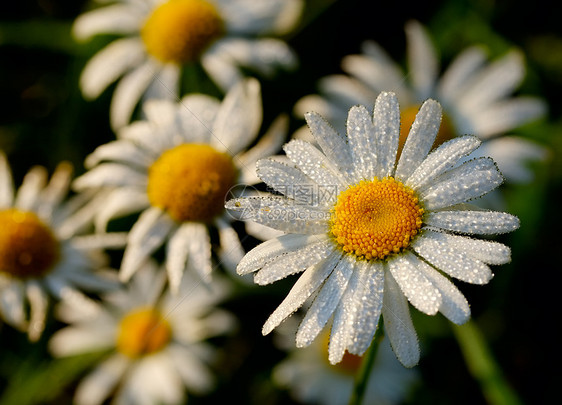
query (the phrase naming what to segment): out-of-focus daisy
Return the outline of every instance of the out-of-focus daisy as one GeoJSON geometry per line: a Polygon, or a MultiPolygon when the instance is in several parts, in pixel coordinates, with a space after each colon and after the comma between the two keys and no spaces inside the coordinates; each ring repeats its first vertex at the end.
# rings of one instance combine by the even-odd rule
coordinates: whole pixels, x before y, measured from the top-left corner
{"type": "MultiPolygon", "coordinates": [[[[335,365],[330,364],[326,355],[326,351],[328,344],[328,334],[325,330],[310,346],[300,349],[291,349],[287,358],[277,365],[273,371],[273,380],[281,387],[287,388],[293,397],[299,401],[309,404],[334,405],[344,405],[349,403],[355,380],[362,362],[363,358],[346,352],[341,362],[335,365]]],[[[387,405],[401,403],[416,380],[417,376],[414,370],[405,368],[399,363],[393,353],[386,338],[378,349],[376,359],[368,381],[362,403],[373,405],[387,405]]]]}
{"type": "Polygon", "coordinates": [[[143,211],[130,232],[120,272],[122,280],[127,281],[147,257],[168,240],[166,248],[166,267],[172,289],[176,292],[185,268],[197,271],[205,281],[209,281],[212,268],[211,259],[211,245],[208,226],[217,227],[221,246],[217,252],[223,265],[233,270],[244,252],[235,230],[230,225],[232,219],[223,208],[226,195],[238,183],[250,184],[258,181],[255,172],[255,162],[260,158],[276,152],[284,141],[288,117],[280,117],[252,149],[244,150],[257,136],[262,120],[260,84],[254,79],[248,79],[233,88],[221,103],[212,97],[201,95],[189,95],[179,103],[161,100],[148,102],[143,106],[148,120],[136,122],[120,131],[118,140],[99,147],[86,159],[86,165],[93,168],[73,183],[78,190],[89,189],[109,190],[108,198],[98,204],[97,227],[103,230],[109,219],[122,215],[143,211]]]}
{"type": "Polygon", "coordinates": [[[72,30],[77,38],[84,39],[100,33],[118,34],[126,37],[114,41],[92,58],[85,67],[80,80],[80,86],[85,97],[94,99],[110,84],[122,76],[114,92],[110,113],[112,128],[119,128],[128,123],[136,105],[141,98],[177,98],[182,67],[199,63],[219,87],[226,91],[243,77],[240,66],[248,67],[267,75],[272,74],[278,67],[291,68],[296,64],[296,57],[286,43],[278,39],[262,37],[265,35],[278,35],[288,32],[298,21],[303,3],[301,0],[183,0],[117,0],[112,4],[89,11],[78,17],[72,30]]]}
{"type": "MultiPolygon", "coordinates": [[[[476,135],[485,142],[478,152],[480,156],[492,156],[508,181],[523,182],[532,179],[532,172],[525,166],[528,161],[539,160],[546,157],[546,150],[535,143],[521,137],[504,135],[514,129],[543,115],[547,106],[542,99],[525,96],[510,97],[523,79],[525,71],[524,61],[520,52],[514,50],[492,63],[486,63],[486,53],[482,47],[470,47],[458,55],[440,77],[438,56],[427,33],[418,22],[412,21],[406,25],[408,68],[406,75],[402,70],[376,42],[368,41],[363,44],[363,54],[346,56],[342,61],[342,69],[349,75],[335,75],[322,78],[319,84],[321,95],[311,95],[303,98],[295,105],[295,112],[300,116],[309,111],[317,112],[334,124],[338,130],[344,130],[343,124],[349,108],[356,104],[371,106],[380,91],[394,91],[402,106],[402,128],[400,145],[402,146],[408,130],[421,103],[428,98],[434,98],[443,105],[444,119],[436,141],[436,145],[454,137],[469,134],[476,135]]],[[[307,137],[308,133],[304,127],[297,135],[307,137]]]]}
{"type": "Polygon", "coordinates": [[[488,235],[512,231],[519,226],[519,219],[507,213],[480,210],[465,203],[495,189],[504,180],[491,158],[481,158],[457,164],[480,145],[478,138],[471,136],[458,137],[443,144],[428,155],[438,131],[441,118],[441,106],[431,99],[424,103],[416,117],[399,159],[396,163],[400,126],[400,113],[397,99],[393,93],[383,93],[376,99],[373,116],[362,106],[352,106],[347,119],[347,138],[340,135],[316,113],[306,114],[307,122],[321,150],[302,140],[293,140],[283,147],[288,159],[271,158],[258,161],[257,176],[284,196],[235,198],[227,203],[227,208],[243,212],[246,218],[288,233],[257,246],[244,257],[236,269],[240,275],[256,272],[254,280],[259,284],[268,284],[292,274],[304,271],[286,298],[264,324],[263,333],[267,334],[311,298],[315,297],[296,334],[297,347],[305,347],[313,341],[333,315],[328,359],[333,363],[341,361],[346,350],[353,354],[362,355],[374,336],[379,317],[382,312],[386,333],[398,358],[405,366],[414,366],[420,357],[417,337],[409,315],[408,301],[421,312],[432,315],[439,311],[450,320],[460,324],[469,318],[470,310],[465,298],[444,274],[470,283],[486,284],[493,275],[488,265],[505,263],[510,260],[510,250],[502,244],[464,236],[475,234],[488,235]]]}
{"type": "Polygon", "coordinates": [[[113,396],[113,403],[148,404],[180,404],[185,400],[184,388],[193,393],[204,393],[210,389],[213,383],[213,376],[207,364],[212,360],[214,352],[204,339],[229,331],[234,325],[232,315],[213,307],[224,295],[226,291],[223,285],[218,282],[206,288],[188,275],[184,279],[183,296],[172,295],[168,292],[162,293],[165,282],[165,273],[160,271],[153,262],[147,262],[131,280],[126,289],[107,294],[104,298],[105,305],[97,307],[96,311],[85,312],[71,305],[61,305],[59,309],[60,317],[71,325],[55,333],[49,343],[50,349],[55,356],[66,356],[105,350],[111,351],[107,357],[79,383],[75,396],[75,403],[93,405],[103,403],[106,398],[113,396]]]}
{"type": "Polygon", "coordinates": [[[0,152],[0,249],[0,313],[6,322],[28,333],[30,340],[36,340],[43,332],[50,294],[56,298],[70,301],[74,305],[88,307],[94,304],[79,290],[100,291],[116,287],[117,282],[114,271],[100,269],[107,263],[101,249],[105,247],[123,247],[126,234],[101,234],[89,236],[77,235],[91,219],[91,210],[85,202],[92,196],[78,196],[65,203],[63,201],[67,194],[72,172],[71,166],[67,163],[60,164],[47,184],[47,169],[38,166],[31,169],[24,178],[21,186],[15,191],[10,168],[4,153],[0,152]]]}

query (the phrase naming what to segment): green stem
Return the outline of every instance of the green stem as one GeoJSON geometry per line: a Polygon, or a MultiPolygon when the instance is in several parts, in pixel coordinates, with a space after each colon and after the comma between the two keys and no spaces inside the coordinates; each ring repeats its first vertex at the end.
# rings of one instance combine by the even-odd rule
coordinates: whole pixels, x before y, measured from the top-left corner
{"type": "Polygon", "coordinates": [[[373,368],[376,357],[380,344],[383,339],[384,335],[382,328],[382,318],[381,318],[374,338],[367,352],[364,356],[361,366],[356,377],[353,391],[350,400],[349,405],[361,405],[369,379],[369,377],[373,368]]]}
{"type": "Polygon", "coordinates": [[[470,321],[461,326],[454,325],[453,330],[460,347],[469,371],[477,382],[479,383],[484,396],[489,404],[494,405],[510,405],[523,404],[514,391],[505,379],[488,346],[483,335],[474,322],[470,321]]]}

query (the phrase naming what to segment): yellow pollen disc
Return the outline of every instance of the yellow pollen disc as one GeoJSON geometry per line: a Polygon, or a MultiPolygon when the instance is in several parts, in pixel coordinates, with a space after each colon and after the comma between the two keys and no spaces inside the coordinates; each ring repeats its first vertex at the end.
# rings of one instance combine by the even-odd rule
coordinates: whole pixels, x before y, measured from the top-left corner
{"type": "Polygon", "coordinates": [[[156,352],[164,348],[168,344],[171,339],[171,329],[169,323],[163,318],[159,312],[153,309],[141,309],[132,312],[123,317],[120,323],[117,338],[117,348],[119,352],[131,358],[135,358],[156,352]]]}
{"type": "Polygon", "coordinates": [[[163,153],[152,165],[149,169],[147,191],[149,200],[152,205],[166,210],[173,219],[179,222],[189,221],[208,222],[223,211],[224,199],[228,191],[234,184],[237,174],[237,170],[230,156],[217,151],[209,145],[201,144],[182,144],[163,153]]]}
{"type": "MultiPolygon", "coordinates": [[[[419,110],[419,106],[415,105],[407,108],[401,111],[401,122],[398,155],[399,157],[402,150],[411,127],[419,110]]],[[[443,143],[455,137],[455,131],[450,121],[446,115],[443,115],[440,127],[432,148],[437,147],[443,143]]]]}
{"type": "Polygon", "coordinates": [[[395,179],[389,177],[380,180],[376,178],[372,181],[362,181],[342,192],[338,197],[338,201],[333,209],[330,224],[332,235],[344,251],[355,254],[358,258],[373,259],[382,259],[407,247],[422,225],[423,211],[414,192],[395,179]]]}
{"type": "Polygon", "coordinates": [[[141,37],[148,53],[164,63],[172,63],[181,64],[196,60],[210,44],[224,33],[224,25],[222,20],[214,6],[205,0],[169,0],[156,8],[145,22],[141,30],[141,37]]]}
{"type": "Polygon", "coordinates": [[[49,272],[58,261],[60,254],[60,248],[59,243],[48,226],[46,226],[33,212],[20,211],[16,209],[0,210],[0,272],[22,279],[42,276],[49,272]]]}

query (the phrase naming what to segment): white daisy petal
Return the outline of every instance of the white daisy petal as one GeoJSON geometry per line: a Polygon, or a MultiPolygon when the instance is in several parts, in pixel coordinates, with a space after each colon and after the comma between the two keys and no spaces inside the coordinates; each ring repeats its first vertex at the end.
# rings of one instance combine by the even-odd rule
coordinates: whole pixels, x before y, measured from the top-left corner
{"type": "Polygon", "coordinates": [[[349,258],[349,256],[345,256],[338,264],[330,276],[326,279],[300,325],[296,335],[296,347],[306,347],[313,341],[324,327],[338,304],[346,288],[348,282],[355,268],[355,260],[349,258]]]}
{"type": "Polygon", "coordinates": [[[295,251],[287,251],[282,255],[277,257],[263,266],[255,275],[254,282],[260,285],[266,285],[284,278],[290,275],[298,273],[303,271],[314,264],[327,257],[334,252],[336,248],[332,241],[322,235],[317,237],[317,242],[311,242],[295,251]]]}
{"type": "Polygon", "coordinates": [[[217,252],[220,260],[220,264],[224,266],[230,272],[235,273],[237,265],[244,256],[245,252],[237,232],[235,230],[227,221],[221,218],[217,218],[215,222],[219,235],[220,247],[217,252]]]}
{"type": "Polygon", "coordinates": [[[510,248],[498,242],[476,239],[464,236],[450,234],[442,232],[436,232],[429,230],[425,230],[423,234],[423,239],[428,238],[449,246],[475,259],[485,263],[497,265],[509,263],[511,259],[511,252],[510,248]]]}
{"type": "Polygon", "coordinates": [[[90,188],[113,186],[120,186],[146,188],[147,182],[146,176],[133,168],[117,163],[103,163],[90,170],[81,176],[75,179],[73,183],[73,188],[78,191],[81,191],[90,188]]]}
{"type": "Polygon", "coordinates": [[[61,330],[54,335],[49,342],[49,349],[58,356],[66,356],[75,355],[86,352],[92,352],[104,350],[112,347],[115,343],[115,330],[112,328],[100,328],[96,330],[89,327],[77,326],[75,327],[68,327],[61,330]]]}
{"type": "MultiPolygon", "coordinates": [[[[327,115],[331,120],[335,120],[343,123],[340,119],[345,120],[347,112],[350,106],[358,104],[368,106],[371,110],[378,93],[368,88],[356,78],[341,74],[332,74],[320,79],[318,83],[318,88],[333,105],[335,107],[344,111],[345,114],[327,115]]],[[[323,115],[326,113],[310,108],[302,112],[303,114],[310,111],[314,111],[323,115]]],[[[343,127],[341,133],[346,133],[343,127]]],[[[332,111],[336,114],[336,108],[332,111]]]]}
{"type": "Polygon", "coordinates": [[[237,271],[241,276],[258,270],[278,257],[283,255],[306,247],[311,244],[321,241],[327,237],[320,235],[311,235],[289,234],[287,235],[282,235],[276,238],[268,240],[254,248],[244,256],[238,265],[237,271]]]}
{"type": "Polygon", "coordinates": [[[332,206],[337,196],[336,192],[329,193],[328,187],[321,186],[296,167],[290,162],[285,163],[276,159],[271,158],[258,161],[256,165],[256,172],[260,179],[266,183],[274,190],[295,201],[295,204],[302,205],[306,204],[318,207],[325,207],[332,206]]]}
{"type": "Polygon", "coordinates": [[[174,364],[175,368],[179,374],[187,388],[191,391],[202,394],[210,390],[213,382],[213,377],[207,367],[205,367],[201,361],[188,351],[178,345],[171,345],[170,350],[171,354],[170,358],[174,364]]]}
{"type": "Polygon", "coordinates": [[[86,168],[91,168],[99,164],[103,161],[115,161],[127,165],[143,168],[149,167],[152,162],[152,158],[146,152],[146,150],[139,147],[131,142],[123,141],[113,141],[98,147],[91,154],[86,157],[84,164],[86,168]]]}
{"type": "Polygon", "coordinates": [[[155,78],[159,70],[155,62],[148,60],[124,76],[117,85],[114,92],[110,107],[110,121],[112,129],[117,130],[127,124],[130,120],[133,112],[142,95],[150,84],[155,78]]]}
{"type": "Polygon", "coordinates": [[[27,328],[27,321],[24,309],[24,284],[18,280],[10,282],[7,286],[2,286],[0,297],[0,313],[6,322],[18,328],[23,330],[27,328]]]}
{"type": "Polygon", "coordinates": [[[333,162],[328,159],[322,152],[312,145],[306,142],[299,140],[293,140],[283,146],[283,148],[288,158],[301,170],[320,185],[327,186],[338,186],[344,184],[344,180],[339,172],[333,162]]]}
{"type": "Polygon", "coordinates": [[[506,233],[513,231],[519,227],[520,222],[518,218],[508,213],[489,211],[476,211],[463,210],[459,211],[450,211],[434,212],[428,213],[424,221],[427,225],[436,227],[442,229],[460,233],[489,235],[506,233]]]}
{"type": "Polygon", "coordinates": [[[438,99],[443,99],[450,102],[462,96],[463,85],[473,76],[484,63],[486,59],[486,54],[481,47],[474,46],[466,49],[457,56],[451,63],[444,73],[439,82],[437,90],[438,99]]]}
{"type": "Polygon", "coordinates": [[[420,354],[417,336],[411,318],[407,301],[390,272],[385,270],[385,282],[382,313],[384,320],[385,331],[389,338],[392,348],[398,359],[405,367],[414,367],[419,361],[420,354]]]}
{"type": "Polygon", "coordinates": [[[226,91],[231,88],[243,78],[242,73],[233,60],[224,52],[223,52],[221,47],[211,46],[211,48],[201,56],[201,63],[205,70],[208,74],[221,90],[226,91]]]}
{"type": "Polygon", "coordinates": [[[29,302],[30,314],[28,331],[29,339],[33,342],[39,339],[45,327],[45,319],[47,314],[48,302],[48,297],[45,291],[37,280],[33,280],[26,283],[25,290],[26,288],[26,295],[29,302]]]}
{"type": "Polygon", "coordinates": [[[256,136],[262,121],[262,116],[261,93],[259,82],[255,79],[251,79],[240,83],[233,87],[226,95],[220,107],[213,125],[212,131],[211,144],[219,150],[226,151],[231,155],[235,155],[247,146],[256,136]]]}
{"type": "Polygon", "coordinates": [[[416,267],[417,258],[410,253],[407,252],[388,261],[388,265],[390,272],[409,301],[419,310],[429,315],[433,315],[438,312],[441,302],[441,294],[420,270],[416,267]]]}
{"type": "Polygon", "coordinates": [[[404,180],[408,179],[425,158],[430,151],[440,126],[442,114],[442,109],[438,102],[432,100],[428,100],[423,103],[418,112],[407,137],[396,168],[395,177],[404,180]]]}
{"type": "Polygon", "coordinates": [[[126,38],[124,39],[119,39],[111,43],[93,57],[86,65],[80,76],[80,87],[85,97],[89,99],[97,98],[109,85],[116,80],[126,72],[141,63],[145,57],[143,44],[139,38],[126,38]]]}
{"type": "Polygon", "coordinates": [[[389,176],[393,174],[397,151],[400,131],[400,111],[397,99],[393,93],[382,92],[377,98],[374,106],[373,119],[375,143],[374,149],[369,152],[376,155],[376,164],[375,177],[381,178],[389,176]]]}
{"type": "Polygon", "coordinates": [[[427,33],[422,25],[416,21],[409,21],[406,25],[405,29],[407,37],[407,48],[408,62],[412,78],[412,83],[415,90],[418,100],[426,100],[433,92],[439,67],[435,50],[427,33]]]}
{"type": "Polygon", "coordinates": [[[78,385],[75,398],[78,403],[86,405],[101,405],[107,397],[109,397],[128,368],[131,362],[128,358],[122,355],[113,355],[96,367],[93,372],[87,375],[78,385]]]}
{"type": "Polygon", "coordinates": [[[437,239],[433,238],[424,238],[422,235],[413,242],[412,247],[417,253],[437,268],[457,279],[474,284],[485,284],[489,282],[493,275],[488,265],[476,259],[470,257],[437,239]]]}
{"type": "Polygon", "coordinates": [[[44,218],[51,217],[55,209],[59,206],[61,202],[67,195],[73,172],[73,168],[71,164],[67,162],[61,162],[56,168],[49,182],[43,190],[42,190],[38,200],[37,213],[44,218]]]}
{"type": "Polygon", "coordinates": [[[170,288],[173,293],[177,293],[181,282],[182,276],[187,266],[187,262],[189,255],[189,247],[193,237],[191,224],[185,224],[180,226],[171,236],[166,247],[166,269],[168,273],[168,277],[170,288]]]}
{"type": "Polygon", "coordinates": [[[153,81],[148,86],[145,93],[142,98],[145,102],[155,100],[171,100],[176,101],[180,90],[180,81],[181,67],[173,64],[162,65],[155,76],[153,81]]]}
{"type": "Polygon", "coordinates": [[[463,136],[451,140],[443,144],[427,156],[427,158],[423,161],[406,181],[405,185],[415,189],[422,187],[432,181],[438,176],[454,166],[462,157],[468,155],[479,146],[481,142],[478,138],[471,136],[463,136]]]}
{"type": "MultiPolygon", "coordinates": [[[[21,210],[31,210],[35,208],[42,190],[45,186],[47,182],[47,170],[41,166],[32,167],[25,176],[17,192],[14,206],[21,210]]],[[[7,193],[1,195],[4,197],[10,195],[7,193]]],[[[0,208],[2,205],[0,202],[0,208]]]]}
{"type": "Polygon", "coordinates": [[[377,174],[377,154],[372,152],[376,147],[376,140],[373,136],[375,130],[371,116],[365,106],[353,106],[349,111],[347,123],[347,128],[348,140],[353,161],[354,162],[355,176],[356,181],[363,179],[370,180],[377,174]]]}
{"type": "Polygon", "coordinates": [[[97,34],[107,33],[116,34],[128,34],[137,31],[140,23],[143,17],[136,8],[126,4],[116,4],[92,10],[77,17],[72,28],[72,33],[78,40],[85,40],[97,34]]]}
{"type": "Polygon", "coordinates": [[[332,272],[341,259],[341,253],[335,252],[327,258],[317,263],[306,270],[299,278],[285,299],[270,316],[263,326],[262,332],[265,336],[269,333],[289,316],[302,306],[307,299],[314,293],[332,272]]]}
{"type": "Polygon", "coordinates": [[[205,225],[200,223],[187,223],[182,226],[191,227],[191,240],[188,248],[189,254],[188,259],[190,267],[197,272],[203,281],[207,282],[211,281],[212,266],[211,257],[211,243],[209,233],[205,225]]]}
{"type": "Polygon", "coordinates": [[[449,280],[423,261],[417,261],[416,266],[431,282],[439,291],[442,297],[442,301],[439,310],[446,318],[457,324],[464,324],[470,317],[470,308],[466,299],[453,283],[452,284],[449,280]]]}
{"type": "Polygon", "coordinates": [[[0,151],[0,208],[8,207],[12,205],[13,200],[14,196],[14,189],[11,171],[7,160],[3,152],[0,151]]]}
{"type": "Polygon", "coordinates": [[[215,98],[201,94],[191,94],[181,99],[176,111],[177,115],[176,119],[179,119],[179,131],[185,138],[188,143],[204,143],[208,144],[213,136],[212,128],[221,104],[215,98]]]}
{"type": "Polygon", "coordinates": [[[325,233],[328,228],[329,212],[304,205],[297,205],[294,201],[280,197],[270,196],[272,197],[253,197],[233,199],[227,202],[225,207],[230,210],[241,213],[244,219],[249,219],[270,227],[286,232],[313,234],[325,233]]]}
{"type": "Polygon", "coordinates": [[[353,171],[353,162],[350,149],[345,138],[340,135],[324,118],[318,114],[313,112],[304,114],[304,116],[312,134],[326,156],[333,161],[339,170],[347,175],[353,171]]]}
{"type": "Polygon", "coordinates": [[[466,202],[472,199],[478,198],[499,186],[504,180],[495,163],[491,158],[481,158],[466,162],[460,166],[445,173],[436,179],[434,183],[428,188],[420,191],[420,196],[424,201],[424,208],[428,210],[435,210],[460,203],[466,202]]]}
{"type": "Polygon", "coordinates": [[[139,187],[140,188],[126,187],[116,188],[106,197],[103,205],[99,207],[95,219],[95,226],[97,231],[105,231],[110,220],[119,217],[141,211],[149,206],[149,201],[145,191],[139,187]]]}
{"type": "Polygon", "coordinates": [[[138,268],[164,241],[169,236],[171,232],[177,225],[167,214],[156,208],[149,208],[142,213],[130,232],[128,245],[125,251],[120,271],[120,277],[122,281],[127,281],[138,268]]]}

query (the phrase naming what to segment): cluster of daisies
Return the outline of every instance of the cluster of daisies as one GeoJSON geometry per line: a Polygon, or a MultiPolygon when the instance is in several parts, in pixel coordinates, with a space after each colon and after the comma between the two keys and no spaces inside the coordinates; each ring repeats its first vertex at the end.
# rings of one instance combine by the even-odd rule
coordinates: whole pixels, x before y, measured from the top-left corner
{"type": "Polygon", "coordinates": [[[282,114],[263,130],[261,89],[259,79],[243,76],[249,70],[263,77],[296,65],[298,56],[278,36],[295,28],[304,5],[301,0],[119,0],[84,13],[74,22],[74,35],[80,40],[105,32],[119,36],[93,57],[84,68],[79,84],[86,98],[95,98],[117,80],[108,114],[117,139],[95,149],[85,160],[86,173],[74,178],[71,166],[63,162],[49,178],[44,167],[31,167],[20,186],[15,188],[6,156],[0,152],[0,315],[6,323],[27,333],[32,342],[40,338],[52,303],[56,318],[68,325],[53,334],[48,344],[54,357],[105,350],[107,355],[78,385],[74,399],[80,404],[100,404],[112,397],[116,403],[183,403],[188,392],[200,395],[212,390],[215,351],[208,338],[233,331],[237,316],[219,308],[241,277],[253,273],[255,283],[263,286],[300,273],[289,293],[265,322],[263,335],[298,318],[289,346],[284,331],[281,346],[292,352],[272,373],[279,384],[288,386],[299,400],[336,404],[347,402],[361,358],[377,333],[386,335],[366,395],[386,403],[399,400],[416,374],[406,368],[418,364],[420,351],[409,305],[430,316],[439,312],[457,325],[470,319],[469,304],[451,279],[483,285],[493,277],[490,266],[510,262],[510,249],[488,236],[510,232],[520,226],[517,217],[473,205],[473,201],[493,191],[504,181],[528,181],[531,175],[525,163],[545,156],[545,149],[507,132],[545,113],[541,99],[511,96],[524,76],[522,56],[514,51],[489,64],[481,47],[464,50],[439,77],[438,60],[429,36],[417,21],[407,25],[409,71],[405,74],[375,42],[366,42],[360,55],[348,55],[341,61],[345,74],[320,80],[320,95],[304,96],[295,107],[296,116],[305,117],[307,126],[297,131],[287,144],[289,118],[282,114]],[[179,94],[181,76],[201,68],[224,94],[222,100],[200,93],[179,94]],[[233,222],[244,220],[246,233],[264,241],[247,253],[233,222]],[[109,223],[121,217],[134,218],[130,229],[112,233],[109,223]],[[123,251],[119,269],[111,268],[106,249],[123,251]],[[247,187],[262,182],[272,191],[266,194],[247,187]]]}

